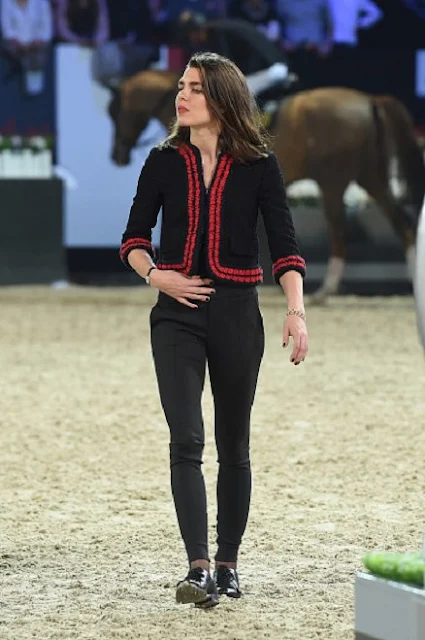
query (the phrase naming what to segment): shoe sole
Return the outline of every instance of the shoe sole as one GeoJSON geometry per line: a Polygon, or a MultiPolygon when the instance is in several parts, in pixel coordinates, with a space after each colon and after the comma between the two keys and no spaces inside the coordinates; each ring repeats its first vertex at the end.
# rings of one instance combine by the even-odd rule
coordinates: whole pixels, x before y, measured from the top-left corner
{"type": "Polygon", "coordinates": [[[196,607],[203,608],[209,608],[215,606],[219,603],[217,594],[209,594],[203,589],[201,589],[188,582],[183,582],[177,587],[176,594],[176,602],[180,604],[195,604],[196,607]]]}
{"type": "Polygon", "coordinates": [[[196,603],[195,604],[195,608],[205,609],[209,609],[214,607],[218,605],[219,604],[219,600],[217,595],[215,594],[208,594],[207,598],[203,601],[196,603]]]}
{"type": "Polygon", "coordinates": [[[220,592],[219,590],[219,596],[225,596],[229,598],[236,599],[237,599],[241,598],[243,594],[241,593],[232,594],[225,591],[220,592]]]}

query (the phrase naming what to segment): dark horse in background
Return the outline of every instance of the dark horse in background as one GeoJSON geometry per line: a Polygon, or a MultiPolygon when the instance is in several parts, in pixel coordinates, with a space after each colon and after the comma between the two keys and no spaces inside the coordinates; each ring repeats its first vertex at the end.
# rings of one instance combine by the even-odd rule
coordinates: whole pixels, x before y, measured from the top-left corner
{"type": "MultiPolygon", "coordinates": [[[[300,92],[285,99],[280,104],[270,132],[273,138],[273,149],[282,167],[287,185],[302,179],[310,179],[316,182],[322,194],[324,211],[330,238],[330,255],[325,279],[314,297],[317,302],[338,291],[346,259],[346,246],[344,193],[350,182],[354,181],[372,197],[390,222],[404,249],[411,277],[414,270],[416,225],[425,192],[425,168],[422,152],[417,142],[410,114],[400,102],[389,96],[374,97],[353,90],[340,88],[322,88],[300,92]],[[413,215],[409,217],[403,205],[391,191],[390,166],[392,158],[397,159],[400,174],[413,215]]],[[[131,151],[151,118],[156,118],[167,128],[175,116],[174,100],[179,73],[166,71],[148,70],[140,73],[125,81],[109,105],[109,113],[115,125],[115,136],[111,158],[119,166],[129,164],[131,151]]]]}

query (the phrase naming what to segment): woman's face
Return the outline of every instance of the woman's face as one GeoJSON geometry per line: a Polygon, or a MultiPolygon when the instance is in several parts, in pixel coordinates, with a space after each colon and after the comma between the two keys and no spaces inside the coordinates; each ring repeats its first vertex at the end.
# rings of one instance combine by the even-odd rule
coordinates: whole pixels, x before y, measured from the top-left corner
{"type": "Polygon", "coordinates": [[[178,92],[176,98],[176,110],[178,125],[186,127],[201,127],[210,126],[214,120],[207,103],[203,90],[200,70],[191,67],[186,69],[178,84],[178,92]]]}

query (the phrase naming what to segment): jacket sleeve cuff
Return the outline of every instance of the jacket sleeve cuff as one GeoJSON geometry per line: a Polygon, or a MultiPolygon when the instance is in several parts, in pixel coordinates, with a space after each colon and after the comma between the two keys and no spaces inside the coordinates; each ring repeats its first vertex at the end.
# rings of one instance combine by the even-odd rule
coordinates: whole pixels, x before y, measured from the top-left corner
{"type": "Polygon", "coordinates": [[[134,238],[131,238],[122,243],[120,249],[120,259],[128,269],[132,269],[132,268],[128,261],[128,256],[131,250],[136,249],[142,249],[146,251],[154,260],[155,256],[155,252],[153,247],[150,241],[144,238],[138,237],[134,238]]]}
{"type": "Polygon", "coordinates": [[[274,278],[276,283],[279,284],[279,280],[282,275],[288,271],[294,270],[300,273],[303,278],[305,277],[306,273],[306,264],[304,259],[298,255],[292,255],[284,258],[280,258],[273,263],[273,272],[274,278]]]}

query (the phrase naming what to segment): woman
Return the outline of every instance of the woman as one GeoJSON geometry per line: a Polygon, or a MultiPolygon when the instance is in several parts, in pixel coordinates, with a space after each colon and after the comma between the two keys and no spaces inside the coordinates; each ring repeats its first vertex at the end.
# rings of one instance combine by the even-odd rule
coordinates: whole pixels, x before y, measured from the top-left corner
{"type": "Polygon", "coordinates": [[[243,75],[237,66],[226,58],[207,52],[192,56],[179,82],[176,103],[177,118],[168,138],[151,152],[142,170],[121,247],[121,259],[160,292],[151,314],[151,342],[161,401],[170,431],[171,484],[179,524],[189,560],[189,573],[177,584],[176,601],[206,608],[218,604],[218,595],[241,596],[236,568],[238,551],[247,522],[251,487],[249,448],[250,416],[264,344],[264,334],[256,287],[262,281],[262,268],[258,265],[257,218],[259,207],[264,218],[274,267],[275,280],[283,287],[289,305],[283,331],[284,347],[292,335],[294,342],[291,360],[296,366],[305,358],[308,346],[304,311],[302,280],[306,265],[299,254],[280,170],[275,156],[269,152],[257,124],[256,107],[243,75]],[[219,467],[217,490],[217,549],[214,577],[211,577],[207,537],[207,508],[204,482],[201,470],[204,434],[200,405],[207,360],[215,406],[215,430],[219,467]],[[164,212],[158,263],[153,262],[151,234],[161,205],[164,212]]]}

